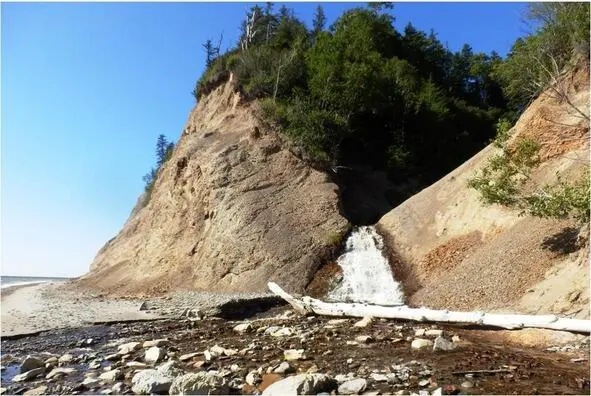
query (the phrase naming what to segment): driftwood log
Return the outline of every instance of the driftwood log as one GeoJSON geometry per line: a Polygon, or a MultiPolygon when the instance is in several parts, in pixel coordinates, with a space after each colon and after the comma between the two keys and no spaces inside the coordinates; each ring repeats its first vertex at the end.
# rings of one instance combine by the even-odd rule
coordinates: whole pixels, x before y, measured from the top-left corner
{"type": "Polygon", "coordinates": [[[268,286],[269,290],[284,299],[297,311],[304,314],[311,314],[333,316],[368,317],[410,320],[422,322],[440,322],[463,323],[486,326],[492,326],[507,329],[540,328],[585,333],[591,333],[591,320],[586,320],[566,318],[562,318],[555,315],[529,315],[476,312],[457,312],[445,310],[437,310],[425,308],[412,308],[405,305],[395,306],[383,306],[360,303],[329,303],[306,296],[297,298],[287,293],[279,285],[269,281],[268,286]]]}

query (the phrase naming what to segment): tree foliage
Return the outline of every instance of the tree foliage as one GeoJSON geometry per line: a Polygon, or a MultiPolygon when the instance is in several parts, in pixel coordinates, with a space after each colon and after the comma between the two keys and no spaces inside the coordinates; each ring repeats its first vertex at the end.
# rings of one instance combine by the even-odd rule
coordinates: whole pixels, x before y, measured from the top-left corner
{"type": "MultiPolygon", "coordinates": [[[[310,30],[285,5],[275,12],[272,2],[263,6],[256,5],[249,9],[242,23],[240,39],[236,46],[210,64],[193,91],[198,101],[205,85],[221,72],[232,72],[246,98],[260,98],[265,118],[299,145],[305,158],[320,166],[367,166],[386,171],[392,180],[405,180],[412,176],[421,186],[432,182],[460,164],[495,137],[495,126],[502,116],[511,123],[526,103],[522,91],[525,86],[516,61],[531,52],[530,37],[518,42],[507,62],[494,52],[488,54],[476,52],[467,43],[457,52],[450,51],[438,38],[435,32],[424,33],[409,23],[400,33],[394,26],[394,10],[391,3],[375,3],[346,11],[327,28],[323,9],[319,5],[310,30]]],[[[584,6],[550,5],[532,9],[532,16],[563,22],[565,14],[573,17],[569,28],[562,28],[562,22],[541,29],[545,42],[552,42],[554,47],[567,44],[571,50],[586,37],[581,24],[584,6]],[[565,32],[575,34],[573,39],[563,40],[565,32]],[[551,38],[551,34],[559,34],[561,39],[551,38]]]]}
{"type": "Polygon", "coordinates": [[[143,180],[145,184],[145,189],[146,195],[143,202],[144,207],[149,202],[153,188],[158,176],[158,174],[161,168],[171,157],[175,146],[173,142],[169,142],[163,134],[160,134],[157,139],[155,151],[156,153],[156,167],[152,167],[148,173],[143,176],[143,180]]]}

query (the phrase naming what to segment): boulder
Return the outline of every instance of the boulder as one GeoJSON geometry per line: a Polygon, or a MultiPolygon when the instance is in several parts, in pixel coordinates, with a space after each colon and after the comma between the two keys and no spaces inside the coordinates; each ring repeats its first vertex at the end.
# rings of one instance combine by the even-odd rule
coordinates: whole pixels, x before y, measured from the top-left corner
{"type": "Polygon", "coordinates": [[[72,354],[71,354],[68,353],[63,355],[58,359],[58,363],[63,364],[71,363],[72,362],[74,358],[72,354]]]}
{"type": "Polygon", "coordinates": [[[353,394],[359,394],[365,390],[367,385],[367,381],[362,378],[351,380],[342,383],[338,388],[338,394],[348,395],[353,394]]]}
{"type": "Polygon", "coordinates": [[[169,344],[169,340],[167,339],[155,339],[157,340],[153,340],[145,341],[142,346],[145,348],[157,347],[166,346],[169,344]]]}
{"type": "Polygon", "coordinates": [[[302,374],[288,377],[282,380],[275,382],[263,391],[263,395],[276,396],[299,395],[314,395],[323,392],[330,392],[336,388],[337,384],[335,380],[327,375],[314,373],[315,374],[302,374]]]}
{"type": "Polygon", "coordinates": [[[157,368],[157,371],[161,374],[168,377],[173,378],[177,377],[184,374],[184,370],[181,369],[176,361],[171,360],[161,365],[157,368]]]}
{"type": "Polygon", "coordinates": [[[131,382],[132,386],[132,391],[136,394],[155,394],[168,392],[171,386],[172,382],[171,378],[153,369],[148,369],[139,371],[134,375],[131,382]]]}
{"type": "Polygon", "coordinates": [[[236,332],[240,334],[243,334],[252,331],[252,325],[249,323],[242,323],[237,325],[232,329],[236,332]]]}
{"type": "Polygon", "coordinates": [[[456,345],[452,342],[440,336],[435,339],[433,346],[433,350],[434,352],[439,351],[450,351],[455,349],[456,345]]]}
{"type": "Polygon", "coordinates": [[[26,372],[21,374],[19,374],[13,377],[12,382],[19,382],[28,381],[44,373],[44,368],[40,367],[39,367],[26,372]]]}
{"type": "Polygon", "coordinates": [[[23,361],[19,367],[19,371],[20,373],[24,373],[33,369],[37,368],[44,367],[44,362],[41,360],[35,357],[28,355],[23,361]]]}
{"type": "Polygon", "coordinates": [[[416,350],[420,350],[428,348],[431,348],[433,345],[433,341],[425,339],[414,339],[411,344],[411,348],[416,350]]]}
{"type": "Polygon", "coordinates": [[[294,360],[298,360],[307,358],[306,357],[304,351],[304,349],[291,349],[289,350],[285,350],[284,353],[284,359],[289,361],[294,360]]]}
{"type": "Polygon", "coordinates": [[[129,354],[141,348],[141,343],[139,342],[130,342],[120,345],[118,348],[118,352],[120,355],[124,355],[129,354]]]}
{"type": "Polygon", "coordinates": [[[166,355],[165,349],[154,346],[150,348],[145,352],[144,360],[149,363],[156,363],[162,360],[166,355]]]}
{"type": "Polygon", "coordinates": [[[353,326],[355,327],[364,328],[371,324],[373,322],[373,318],[369,316],[362,318],[360,321],[356,322],[353,326]]]}
{"type": "Polygon", "coordinates": [[[216,395],[228,394],[230,390],[229,386],[225,379],[215,372],[199,372],[197,373],[191,373],[180,376],[174,379],[169,391],[170,395],[196,395],[200,394],[207,395],[216,395]]]}
{"type": "Polygon", "coordinates": [[[46,379],[51,379],[55,377],[64,376],[71,374],[77,371],[76,369],[72,368],[55,368],[45,376],[46,379]]]}
{"type": "Polygon", "coordinates": [[[106,383],[113,383],[122,378],[123,377],[123,373],[118,369],[114,369],[105,372],[99,375],[99,379],[106,383]]]}

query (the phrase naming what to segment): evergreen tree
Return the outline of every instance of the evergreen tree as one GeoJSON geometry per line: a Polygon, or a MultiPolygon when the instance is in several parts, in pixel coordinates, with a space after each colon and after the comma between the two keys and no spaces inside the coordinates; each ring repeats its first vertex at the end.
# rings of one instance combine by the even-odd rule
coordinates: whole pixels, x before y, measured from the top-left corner
{"type": "Polygon", "coordinates": [[[321,32],[325,29],[326,18],[323,7],[319,4],[318,4],[316,8],[314,17],[313,22],[313,27],[312,36],[315,37],[321,32]]]}
{"type": "Polygon", "coordinates": [[[165,162],[167,149],[169,145],[169,143],[166,138],[164,134],[160,134],[157,139],[156,148],[156,152],[157,162],[158,168],[165,162]]]}

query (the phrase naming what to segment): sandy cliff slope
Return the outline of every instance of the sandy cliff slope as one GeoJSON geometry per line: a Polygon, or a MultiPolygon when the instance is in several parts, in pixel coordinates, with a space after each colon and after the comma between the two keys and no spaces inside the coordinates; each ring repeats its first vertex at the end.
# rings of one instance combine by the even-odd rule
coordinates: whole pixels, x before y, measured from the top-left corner
{"type": "MultiPolygon", "coordinates": [[[[467,188],[467,182],[497,149],[490,145],[441,180],[407,200],[380,219],[378,229],[386,237],[397,276],[404,280],[410,304],[453,309],[492,309],[539,313],[549,312],[589,317],[589,283],[588,242],[576,237],[588,234],[572,222],[520,216],[518,212],[497,205],[487,206],[481,204],[477,191],[467,188]]],[[[540,96],[523,114],[512,130],[512,137],[527,136],[541,143],[542,165],[534,172],[533,179],[541,185],[555,182],[557,171],[568,178],[577,176],[589,161],[589,122],[577,114],[569,104],[546,93],[540,96]]],[[[589,70],[587,65],[568,74],[563,81],[573,104],[589,114],[589,70]]]]}
{"type": "Polygon", "coordinates": [[[78,284],[114,294],[153,294],[183,288],[225,291],[266,291],[266,281],[274,280],[294,291],[302,291],[324,259],[330,256],[337,233],[343,233],[349,224],[339,213],[338,188],[322,173],[312,169],[286,149],[279,136],[260,125],[252,108],[256,103],[242,103],[240,96],[234,89],[231,75],[229,80],[203,98],[192,112],[171,158],[161,169],[149,201],[145,207],[138,204],[120,232],[99,251],[88,274],[79,280],[78,284]]]}

